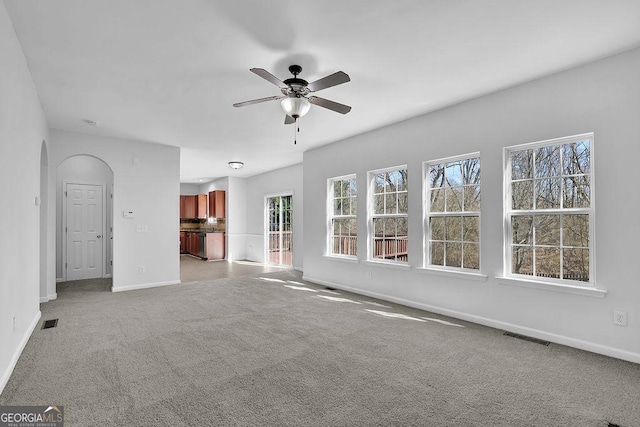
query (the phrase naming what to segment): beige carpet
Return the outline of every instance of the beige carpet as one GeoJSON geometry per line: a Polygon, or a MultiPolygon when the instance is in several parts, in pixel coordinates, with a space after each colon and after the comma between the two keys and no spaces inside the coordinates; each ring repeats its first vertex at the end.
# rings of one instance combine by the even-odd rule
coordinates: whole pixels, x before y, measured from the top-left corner
{"type": "Polygon", "coordinates": [[[610,422],[628,427],[640,425],[640,365],[556,345],[545,346],[509,337],[496,330],[343,292],[334,292],[302,281],[297,272],[283,271],[119,293],[106,292],[97,282],[60,289],[58,299],[42,305],[43,320],[59,318],[56,329],[35,330],[0,400],[0,405],[64,404],[67,426],[608,426],[610,422]]]}
{"type": "Polygon", "coordinates": [[[271,266],[248,261],[238,261],[234,262],[220,261],[205,261],[190,255],[180,255],[180,278],[182,283],[206,280],[212,280],[224,278],[237,277],[265,272],[282,271],[282,267],[271,266]]]}

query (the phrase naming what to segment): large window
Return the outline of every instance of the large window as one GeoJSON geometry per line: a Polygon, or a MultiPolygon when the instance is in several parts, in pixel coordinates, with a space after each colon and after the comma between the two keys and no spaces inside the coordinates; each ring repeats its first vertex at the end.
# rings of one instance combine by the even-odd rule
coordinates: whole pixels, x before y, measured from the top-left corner
{"type": "Polygon", "coordinates": [[[425,163],[425,186],[427,193],[425,211],[425,220],[426,244],[425,265],[430,266],[458,269],[480,270],[480,159],[477,154],[425,163]]]}
{"type": "Polygon", "coordinates": [[[514,147],[505,149],[506,171],[506,217],[505,229],[508,230],[505,243],[507,266],[507,274],[529,276],[545,281],[568,281],[593,283],[593,235],[592,159],[593,133],[514,147]]]}
{"type": "Polygon", "coordinates": [[[407,170],[406,166],[389,169],[369,172],[370,183],[369,200],[370,205],[369,214],[370,251],[369,259],[375,260],[406,263],[408,259],[408,247],[407,243],[408,227],[407,221],[408,217],[408,203],[407,170]]]}
{"type": "Polygon", "coordinates": [[[357,186],[355,174],[343,177],[330,179],[329,182],[329,254],[333,255],[348,256],[355,257],[357,253],[357,186]]]}

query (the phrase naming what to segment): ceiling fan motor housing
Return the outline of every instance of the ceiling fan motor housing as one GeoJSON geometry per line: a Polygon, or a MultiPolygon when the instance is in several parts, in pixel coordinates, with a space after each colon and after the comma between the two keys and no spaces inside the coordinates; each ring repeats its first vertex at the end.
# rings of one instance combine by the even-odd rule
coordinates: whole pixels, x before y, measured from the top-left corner
{"type": "Polygon", "coordinates": [[[305,96],[310,92],[307,87],[309,83],[305,80],[297,77],[298,74],[302,71],[302,67],[298,65],[289,65],[289,70],[295,77],[291,78],[282,81],[289,87],[282,89],[283,94],[290,96],[294,95],[297,96],[305,96]]]}

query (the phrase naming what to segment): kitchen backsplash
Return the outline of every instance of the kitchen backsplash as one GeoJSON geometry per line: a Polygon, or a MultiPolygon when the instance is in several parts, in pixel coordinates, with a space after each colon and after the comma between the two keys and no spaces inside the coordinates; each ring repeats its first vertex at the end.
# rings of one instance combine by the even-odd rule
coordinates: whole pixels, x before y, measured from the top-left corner
{"type": "Polygon", "coordinates": [[[180,220],[180,231],[205,231],[226,232],[226,218],[218,218],[216,224],[210,224],[205,220],[183,219],[180,220]]]}

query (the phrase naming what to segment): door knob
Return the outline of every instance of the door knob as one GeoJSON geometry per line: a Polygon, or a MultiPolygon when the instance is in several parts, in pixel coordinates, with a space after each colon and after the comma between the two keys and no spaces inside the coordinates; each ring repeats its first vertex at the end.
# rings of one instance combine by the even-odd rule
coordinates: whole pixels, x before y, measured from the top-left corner
{"type": "Polygon", "coordinates": [[[97,235],[97,238],[101,238],[103,236],[101,235],[97,235]]]}

